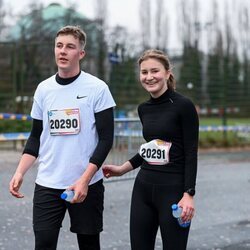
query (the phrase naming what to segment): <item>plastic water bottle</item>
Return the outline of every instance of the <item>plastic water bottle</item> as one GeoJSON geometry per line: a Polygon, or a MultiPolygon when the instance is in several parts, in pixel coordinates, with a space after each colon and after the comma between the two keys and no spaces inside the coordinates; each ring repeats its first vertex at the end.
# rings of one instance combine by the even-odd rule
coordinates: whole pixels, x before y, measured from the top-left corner
{"type": "Polygon", "coordinates": [[[173,204],[172,207],[172,211],[173,217],[175,217],[176,218],[178,222],[181,227],[186,227],[190,226],[190,221],[184,222],[182,221],[181,216],[182,212],[182,208],[177,205],[178,204],[173,204]]]}
{"type": "Polygon", "coordinates": [[[69,202],[73,199],[74,195],[74,191],[72,190],[65,190],[61,195],[61,199],[65,200],[69,202]]]}

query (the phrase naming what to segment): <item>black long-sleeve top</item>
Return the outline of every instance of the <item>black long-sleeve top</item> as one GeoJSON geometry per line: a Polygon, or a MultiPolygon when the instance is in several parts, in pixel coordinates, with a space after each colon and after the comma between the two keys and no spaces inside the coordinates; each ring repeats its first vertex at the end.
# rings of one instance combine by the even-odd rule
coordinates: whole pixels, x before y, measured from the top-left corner
{"type": "Polygon", "coordinates": [[[149,169],[155,171],[180,174],[184,176],[184,190],[188,190],[190,188],[194,188],[196,183],[197,167],[198,138],[199,130],[199,122],[197,113],[194,105],[189,99],[174,91],[168,89],[165,93],[158,98],[151,97],[149,100],[139,105],[138,110],[139,117],[141,121],[143,129],[143,137],[148,142],[155,139],[158,139],[172,143],[169,154],[169,163],[165,165],[151,165],[142,158],[139,153],[129,160],[133,167],[136,168],[140,166],[144,169],[149,169]]]}
{"type": "MultiPolygon", "coordinates": [[[[99,139],[98,143],[94,152],[89,161],[91,163],[95,164],[99,169],[106,158],[107,155],[111,148],[113,143],[114,129],[114,122],[113,107],[105,110],[95,113],[96,127],[99,139]]],[[[31,132],[24,149],[23,153],[26,153],[38,157],[39,150],[40,144],[40,138],[43,128],[43,124],[42,120],[33,119],[33,122],[31,132]]],[[[56,80],[59,84],[64,85],[70,84],[72,82],[80,75],[80,73],[74,77],[68,78],[60,78],[58,74],[56,76],[56,80]]]]}

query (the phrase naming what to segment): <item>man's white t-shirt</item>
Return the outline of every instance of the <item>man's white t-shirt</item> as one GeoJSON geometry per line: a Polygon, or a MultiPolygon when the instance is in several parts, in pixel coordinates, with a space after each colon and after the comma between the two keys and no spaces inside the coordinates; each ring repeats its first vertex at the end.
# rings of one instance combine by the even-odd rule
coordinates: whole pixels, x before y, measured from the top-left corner
{"type": "MultiPolygon", "coordinates": [[[[106,83],[94,76],[82,71],[78,78],[73,82],[67,85],[61,85],[56,82],[55,75],[47,79],[39,84],[35,92],[31,115],[33,119],[43,120],[43,130],[40,139],[40,145],[38,161],[39,163],[36,183],[42,186],[59,189],[64,189],[73,184],[84,172],[95,149],[98,142],[98,136],[95,124],[95,113],[102,111],[115,106],[115,103],[106,83]]],[[[100,168],[89,183],[92,184],[103,178],[103,174],[100,168]]]]}

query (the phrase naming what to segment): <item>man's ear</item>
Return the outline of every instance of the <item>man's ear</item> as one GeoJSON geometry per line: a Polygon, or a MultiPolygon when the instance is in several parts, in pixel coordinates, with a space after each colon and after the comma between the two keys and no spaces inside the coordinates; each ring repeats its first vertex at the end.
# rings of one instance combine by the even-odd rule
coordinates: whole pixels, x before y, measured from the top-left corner
{"type": "Polygon", "coordinates": [[[81,50],[80,55],[80,60],[83,59],[86,54],[85,50],[81,50]]]}

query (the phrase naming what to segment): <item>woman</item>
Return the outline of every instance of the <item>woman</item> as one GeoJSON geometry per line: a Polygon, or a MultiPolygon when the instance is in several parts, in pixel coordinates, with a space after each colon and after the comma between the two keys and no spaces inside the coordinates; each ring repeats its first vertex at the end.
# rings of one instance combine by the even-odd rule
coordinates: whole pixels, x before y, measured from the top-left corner
{"type": "Polygon", "coordinates": [[[189,227],[185,228],[180,227],[175,219],[172,215],[171,205],[175,203],[182,207],[182,221],[190,221],[194,215],[194,199],[197,169],[198,134],[199,128],[198,116],[194,105],[189,99],[180,94],[175,91],[175,80],[171,70],[170,63],[167,57],[162,51],[156,50],[147,50],[138,61],[140,73],[140,81],[142,86],[150,95],[150,99],[139,105],[138,110],[139,117],[142,124],[143,136],[147,143],[141,145],[138,153],[132,158],[120,166],[112,165],[107,165],[103,166],[104,175],[108,178],[112,176],[120,176],[140,166],[142,166],[136,178],[133,189],[131,204],[130,227],[131,250],[153,250],[154,248],[157,231],[159,226],[163,244],[163,249],[180,250],[186,249],[189,231],[189,227]]]}

